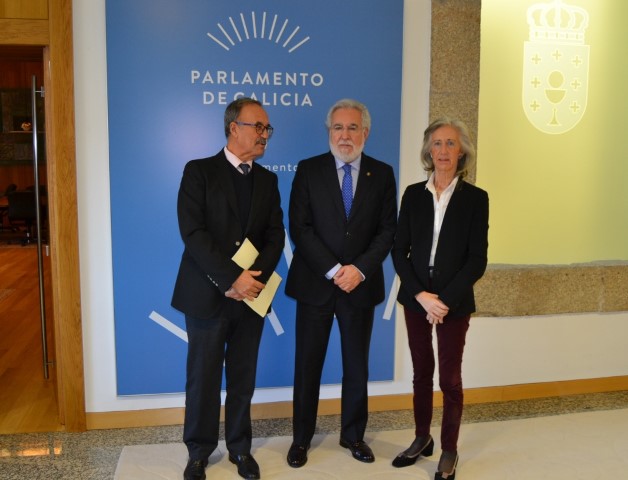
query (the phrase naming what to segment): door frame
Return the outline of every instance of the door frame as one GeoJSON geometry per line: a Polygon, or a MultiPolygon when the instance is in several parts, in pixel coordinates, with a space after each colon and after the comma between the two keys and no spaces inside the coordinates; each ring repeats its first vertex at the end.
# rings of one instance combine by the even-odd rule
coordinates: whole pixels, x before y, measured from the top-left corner
{"type": "Polygon", "coordinates": [[[78,219],[74,103],[74,88],[72,0],[48,0],[47,18],[0,18],[0,44],[41,46],[44,50],[44,76],[46,123],[46,142],[48,169],[50,250],[51,259],[52,297],[55,330],[55,370],[60,420],[66,431],[75,432],[86,431],[86,423],[79,258],[78,219]]]}

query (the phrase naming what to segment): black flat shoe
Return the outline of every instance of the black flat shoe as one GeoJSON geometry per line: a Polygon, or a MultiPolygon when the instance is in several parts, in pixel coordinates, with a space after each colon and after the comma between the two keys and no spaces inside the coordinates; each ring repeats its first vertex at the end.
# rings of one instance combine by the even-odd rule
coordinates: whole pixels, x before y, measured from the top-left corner
{"type": "Polygon", "coordinates": [[[375,461],[374,455],[371,449],[364,441],[350,442],[345,440],[341,438],[339,443],[339,445],[350,450],[354,458],[362,462],[371,463],[375,461]]]}
{"type": "Polygon", "coordinates": [[[412,443],[409,448],[402,452],[393,460],[392,465],[397,468],[400,468],[413,465],[421,455],[425,457],[429,457],[433,454],[434,442],[430,434],[426,437],[417,437],[412,443]]]}
{"type": "Polygon", "coordinates": [[[242,478],[249,479],[260,479],[260,470],[258,465],[252,455],[248,454],[243,454],[235,455],[229,454],[229,461],[234,464],[237,465],[238,473],[242,478]]]}
{"type": "Polygon", "coordinates": [[[309,446],[298,445],[293,443],[291,446],[287,455],[287,462],[289,466],[295,468],[299,468],[305,465],[308,459],[307,453],[309,446]]]}
{"type": "Polygon", "coordinates": [[[443,451],[440,458],[437,471],[435,474],[435,480],[455,480],[456,470],[457,465],[458,461],[458,455],[456,451],[443,451]]]}
{"type": "Polygon", "coordinates": [[[208,464],[207,460],[195,460],[189,459],[187,463],[186,467],[184,471],[184,480],[206,480],[205,468],[206,468],[208,464]]]}

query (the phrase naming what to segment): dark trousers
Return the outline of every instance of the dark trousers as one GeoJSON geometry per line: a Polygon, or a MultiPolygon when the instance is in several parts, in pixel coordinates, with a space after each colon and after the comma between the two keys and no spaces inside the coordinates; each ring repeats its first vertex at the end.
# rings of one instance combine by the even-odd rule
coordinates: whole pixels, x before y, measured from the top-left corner
{"type": "MultiPolygon", "coordinates": [[[[439,383],[443,396],[443,416],[441,430],[441,449],[456,452],[463,409],[462,362],[466,336],[469,326],[470,316],[456,318],[446,318],[444,323],[436,326],[439,372],[439,383]]],[[[410,350],[414,369],[413,380],[413,403],[416,428],[415,436],[427,436],[430,431],[433,407],[433,379],[435,368],[435,362],[432,339],[433,326],[426,320],[426,314],[404,308],[410,350]]]]}
{"type": "Polygon", "coordinates": [[[187,447],[190,459],[207,459],[218,445],[222,375],[224,362],[226,385],[225,416],[225,439],[228,451],[234,455],[250,453],[252,434],[250,411],[251,400],[254,392],[258,353],[264,320],[243,304],[239,303],[226,309],[218,317],[210,319],[197,319],[186,315],[186,324],[188,339],[186,398],[183,439],[187,447]]]}
{"type": "Polygon", "coordinates": [[[346,294],[339,291],[328,303],[322,306],[311,306],[298,301],[296,316],[296,341],[293,409],[293,432],[294,442],[301,445],[309,445],[315,431],[320,389],[321,377],[334,316],[337,317],[341,340],[342,364],[343,370],[341,398],[341,438],[351,442],[363,440],[368,417],[368,390],[367,392],[369,349],[373,323],[374,307],[358,308],[351,304],[346,294]]]}

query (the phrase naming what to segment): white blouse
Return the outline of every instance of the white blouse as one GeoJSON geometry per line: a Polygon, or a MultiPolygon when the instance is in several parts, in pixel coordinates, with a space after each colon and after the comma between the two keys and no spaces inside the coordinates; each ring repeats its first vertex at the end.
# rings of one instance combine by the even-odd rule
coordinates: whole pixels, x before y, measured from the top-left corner
{"type": "Polygon", "coordinates": [[[434,215],[433,238],[431,251],[430,255],[429,266],[433,267],[440,232],[442,224],[448,204],[455,189],[459,177],[457,176],[453,179],[447,188],[440,194],[440,199],[438,197],[434,183],[434,174],[432,174],[428,180],[425,188],[431,192],[433,196],[434,210],[434,215]]]}

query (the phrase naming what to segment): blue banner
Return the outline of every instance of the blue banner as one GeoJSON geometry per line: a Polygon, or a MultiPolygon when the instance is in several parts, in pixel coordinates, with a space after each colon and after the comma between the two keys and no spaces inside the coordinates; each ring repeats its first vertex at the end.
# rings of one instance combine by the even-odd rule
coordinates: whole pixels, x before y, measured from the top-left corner
{"type": "MultiPolygon", "coordinates": [[[[286,225],[290,189],[297,161],[330,150],[324,122],[329,107],[340,98],[354,98],[367,104],[374,122],[364,152],[392,165],[398,178],[400,139],[403,0],[320,0],[312,3],[289,0],[187,0],[183,3],[161,0],[106,1],[111,203],[117,386],[119,395],[184,392],[187,344],[184,317],[169,305],[183,246],[178,230],[176,214],[177,191],[186,161],[216,154],[225,144],[223,116],[226,105],[239,96],[253,96],[263,104],[276,131],[260,164],[278,174],[286,225]]],[[[282,283],[264,330],[259,356],[257,387],[291,386],[293,381],[295,302],[284,295],[282,283]]],[[[370,361],[370,381],[392,380],[394,368],[394,271],[389,258],[384,265],[389,298],[376,309],[370,361]]],[[[334,326],[322,380],[324,384],[340,383],[342,374],[339,335],[334,326]]],[[[289,239],[276,271],[285,279],[293,249],[289,239]]]]}

